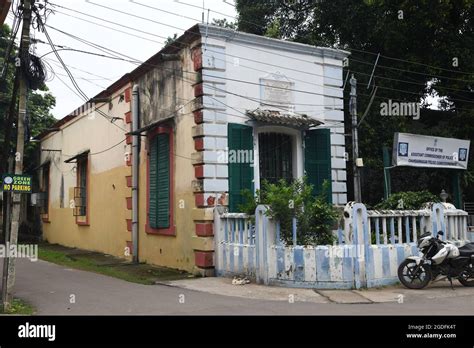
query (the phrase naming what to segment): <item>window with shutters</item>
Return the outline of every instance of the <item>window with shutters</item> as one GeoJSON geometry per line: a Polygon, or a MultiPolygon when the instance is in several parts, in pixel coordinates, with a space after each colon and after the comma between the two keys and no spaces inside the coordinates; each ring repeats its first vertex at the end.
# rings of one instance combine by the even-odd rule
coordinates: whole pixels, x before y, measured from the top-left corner
{"type": "Polygon", "coordinates": [[[172,149],[173,147],[172,131],[170,128],[158,127],[148,135],[148,167],[147,190],[147,213],[146,232],[151,233],[170,235],[174,235],[175,231],[173,221],[173,158],[174,154],[172,149]]]}
{"type": "Polygon", "coordinates": [[[253,156],[247,155],[253,152],[253,128],[246,125],[228,123],[228,139],[229,159],[228,163],[229,181],[229,212],[238,212],[239,205],[243,204],[242,190],[249,189],[252,193],[254,190],[254,185],[253,156]],[[247,154],[242,156],[237,154],[247,154]],[[234,153],[234,156],[229,155],[234,153]]]}
{"type": "MultiPolygon", "coordinates": [[[[313,185],[313,194],[317,195],[321,193],[324,181],[327,180],[331,186],[332,177],[331,176],[331,158],[330,135],[329,129],[317,129],[306,131],[305,138],[305,172],[309,183],[313,185]]],[[[330,185],[327,197],[328,202],[332,204],[332,189],[330,185]]]]}

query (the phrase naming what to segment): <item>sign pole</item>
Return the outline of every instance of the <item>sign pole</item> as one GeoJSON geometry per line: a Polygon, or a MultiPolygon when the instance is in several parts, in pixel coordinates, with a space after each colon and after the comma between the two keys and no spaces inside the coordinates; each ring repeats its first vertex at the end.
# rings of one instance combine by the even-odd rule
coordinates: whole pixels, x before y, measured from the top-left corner
{"type": "Polygon", "coordinates": [[[391,181],[390,170],[391,164],[390,159],[389,150],[387,146],[383,146],[383,151],[384,181],[384,199],[387,200],[391,193],[391,181]]]}
{"type": "Polygon", "coordinates": [[[460,181],[461,174],[459,170],[454,170],[453,177],[452,175],[453,195],[453,202],[456,208],[458,209],[462,209],[462,195],[460,181]]]}

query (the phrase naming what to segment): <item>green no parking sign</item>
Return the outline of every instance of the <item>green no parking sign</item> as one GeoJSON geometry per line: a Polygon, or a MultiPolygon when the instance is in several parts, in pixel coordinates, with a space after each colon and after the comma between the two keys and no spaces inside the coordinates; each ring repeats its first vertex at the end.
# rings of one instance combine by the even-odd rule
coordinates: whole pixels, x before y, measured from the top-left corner
{"type": "Polygon", "coordinates": [[[32,177],[27,175],[7,174],[2,174],[2,183],[1,187],[2,191],[20,193],[32,193],[32,177]]]}

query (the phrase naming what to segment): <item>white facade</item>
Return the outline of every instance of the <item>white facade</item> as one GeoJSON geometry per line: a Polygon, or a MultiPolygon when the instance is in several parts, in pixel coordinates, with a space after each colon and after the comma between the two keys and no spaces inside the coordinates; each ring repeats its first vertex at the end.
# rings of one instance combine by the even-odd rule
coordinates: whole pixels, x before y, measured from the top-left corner
{"type": "MultiPolygon", "coordinates": [[[[202,27],[202,64],[204,123],[194,130],[204,136],[204,182],[205,198],[228,190],[227,165],[220,163],[216,157],[227,148],[227,123],[252,124],[245,114],[247,110],[263,109],[305,114],[324,123],[317,127],[330,129],[333,204],[340,205],[347,203],[347,197],[344,125],[343,100],[343,60],[349,53],[344,51],[322,48],[252,35],[215,27],[202,27]],[[264,87],[268,84],[280,86],[285,86],[286,90],[280,93],[272,93],[280,99],[281,104],[269,102],[268,97],[274,89],[264,87]]],[[[303,156],[304,151],[301,131],[286,127],[254,127],[254,160],[258,164],[258,133],[270,130],[291,134],[293,138],[293,177],[300,177],[304,175],[303,156]]],[[[254,180],[255,188],[259,187],[259,165],[254,165],[254,180]]],[[[276,92],[284,90],[280,88],[276,92]]]]}

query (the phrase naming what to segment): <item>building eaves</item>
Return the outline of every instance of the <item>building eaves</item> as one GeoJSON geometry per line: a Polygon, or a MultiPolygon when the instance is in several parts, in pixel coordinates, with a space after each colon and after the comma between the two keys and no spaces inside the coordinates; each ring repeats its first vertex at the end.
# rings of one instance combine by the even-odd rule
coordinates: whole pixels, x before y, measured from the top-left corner
{"type": "MultiPolygon", "coordinates": [[[[75,111],[84,109],[88,107],[93,99],[106,98],[112,96],[116,91],[122,88],[129,83],[131,83],[149,71],[155,68],[165,60],[166,55],[176,54],[188,44],[196,40],[200,34],[199,33],[199,26],[195,25],[189,29],[172,43],[164,47],[158,52],[131,72],[127,73],[107,87],[107,88],[96,95],[87,102],[80,106],[75,111]]],[[[61,127],[77,116],[69,114],[71,115],[66,116],[54,124],[50,129],[43,132],[35,138],[42,139],[48,134],[52,132],[52,129],[61,127]]]]}
{"type": "MultiPolygon", "coordinates": [[[[274,39],[257,35],[240,32],[231,29],[210,25],[200,24],[196,24],[179,37],[172,43],[164,47],[157,53],[132,71],[124,75],[95,96],[90,100],[110,97],[113,93],[122,88],[127,84],[131,83],[157,66],[164,61],[164,55],[176,54],[189,44],[198,39],[204,35],[208,37],[222,39],[229,41],[233,41],[248,45],[258,46],[262,48],[275,49],[294,53],[307,54],[315,56],[342,60],[351,54],[349,52],[336,49],[315,46],[283,40],[274,39]]],[[[68,115],[53,125],[52,129],[61,127],[73,119],[75,115],[68,115]]],[[[51,132],[51,130],[42,133],[37,137],[39,140],[51,132]]],[[[90,101],[81,106],[77,110],[86,105],[90,104],[90,101]]]]}
{"type": "Polygon", "coordinates": [[[212,38],[223,39],[226,41],[233,41],[238,43],[256,46],[263,48],[290,52],[295,53],[311,55],[319,57],[330,58],[341,60],[349,56],[350,52],[342,50],[305,44],[284,40],[270,38],[263,36],[241,32],[226,28],[203,24],[198,24],[199,27],[202,34],[212,38]]]}
{"type": "Polygon", "coordinates": [[[0,25],[3,25],[8,14],[10,7],[12,3],[12,0],[0,0],[0,25]]]}
{"type": "Polygon", "coordinates": [[[251,111],[248,109],[246,113],[249,118],[261,124],[274,125],[284,126],[301,129],[306,129],[317,126],[323,124],[323,122],[310,117],[304,114],[287,113],[279,111],[273,110],[256,109],[251,111]]]}

